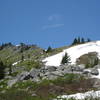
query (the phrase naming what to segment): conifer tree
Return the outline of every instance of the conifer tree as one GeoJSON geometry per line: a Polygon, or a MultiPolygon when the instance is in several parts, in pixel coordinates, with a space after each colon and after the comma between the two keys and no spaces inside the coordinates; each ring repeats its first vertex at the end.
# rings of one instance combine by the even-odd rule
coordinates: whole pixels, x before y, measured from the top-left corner
{"type": "Polygon", "coordinates": [[[47,53],[52,52],[52,48],[49,46],[46,52],[47,53]]]}
{"type": "Polygon", "coordinates": [[[5,66],[1,60],[0,62],[0,79],[3,79],[5,75],[5,66]]]}
{"type": "Polygon", "coordinates": [[[66,52],[62,59],[61,64],[65,64],[70,63],[70,58],[66,52]]]}
{"type": "Polygon", "coordinates": [[[78,42],[76,38],[75,38],[72,44],[73,45],[77,44],[77,42],[78,42]]]}
{"type": "Polygon", "coordinates": [[[88,37],[87,42],[91,42],[91,41],[88,37]]]}
{"type": "Polygon", "coordinates": [[[81,40],[81,43],[85,43],[85,41],[83,37],[81,40]]]}

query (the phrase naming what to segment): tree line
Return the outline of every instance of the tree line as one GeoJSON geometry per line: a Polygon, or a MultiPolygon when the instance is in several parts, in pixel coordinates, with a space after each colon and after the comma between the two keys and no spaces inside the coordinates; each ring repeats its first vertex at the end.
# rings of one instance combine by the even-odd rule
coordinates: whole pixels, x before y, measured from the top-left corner
{"type": "Polygon", "coordinates": [[[82,38],[78,37],[79,38],[75,38],[72,43],[72,45],[80,44],[88,42],[91,42],[91,39],[88,38],[86,41],[82,36],[82,38]]]}

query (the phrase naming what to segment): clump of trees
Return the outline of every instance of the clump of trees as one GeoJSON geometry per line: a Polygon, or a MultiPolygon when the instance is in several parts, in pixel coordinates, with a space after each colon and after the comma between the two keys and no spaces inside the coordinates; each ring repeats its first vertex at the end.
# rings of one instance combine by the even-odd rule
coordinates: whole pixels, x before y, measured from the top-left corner
{"type": "Polygon", "coordinates": [[[1,47],[0,45],[0,50],[1,50],[8,46],[12,46],[14,45],[10,42],[8,43],[2,43],[1,47]]]}
{"type": "Polygon", "coordinates": [[[92,42],[91,41],[89,38],[86,40],[82,37],[83,38],[77,37],[79,38],[75,38],[72,43],[72,45],[80,44],[88,42],[92,42]]]}
{"type": "Polygon", "coordinates": [[[66,64],[70,63],[70,59],[71,60],[69,55],[67,54],[69,53],[65,53],[65,54],[62,59],[61,64],[65,65],[66,64]]]}
{"type": "Polygon", "coordinates": [[[23,43],[20,43],[20,53],[22,53],[26,50],[30,49],[30,46],[27,45],[23,43]]]}

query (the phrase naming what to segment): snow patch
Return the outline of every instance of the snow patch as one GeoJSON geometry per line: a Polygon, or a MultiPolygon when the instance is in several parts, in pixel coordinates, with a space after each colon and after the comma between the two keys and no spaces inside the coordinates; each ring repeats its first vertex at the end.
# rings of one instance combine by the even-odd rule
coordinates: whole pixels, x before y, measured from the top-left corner
{"type": "Polygon", "coordinates": [[[16,62],[15,62],[12,64],[13,66],[16,65],[22,61],[18,61],[16,62]]]}
{"type": "Polygon", "coordinates": [[[44,63],[45,61],[45,65],[50,66],[60,66],[62,58],[65,54],[67,52],[71,59],[71,63],[74,64],[75,64],[77,58],[79,58],[81,56],[90,52],[97,52],[98,54],[99,59],[100,57],[100,41],[94,41],[96,42],[91,42],[83,44],[82,44],[75,46],[69,48],[62,51],[62,52],[52,56],[48,57],[43,60],[44,63]]]}
{"type": "Polygon", "coordinates": [[[98,75],[92,75],[92,78],[95,78],[100,79],[100,69],[98,69],[99,73],[98,75]]]}
{"type": "Polygon", "coordinates": [[[77,100],[84,100],[84,99],[89,97],[96,98],[100,97],[100,90],[98,91],[92,91],[94,90],[83,93],[79,93],[68,95],[57,96],[57,99],[53,99],[56,100],[60,100],[73,98],[77,100]]]}
{"type": "Polygon", "coordinates": [[[21,45],[19,44],[17,45],[15,46],[18,47],[21,45]]]}

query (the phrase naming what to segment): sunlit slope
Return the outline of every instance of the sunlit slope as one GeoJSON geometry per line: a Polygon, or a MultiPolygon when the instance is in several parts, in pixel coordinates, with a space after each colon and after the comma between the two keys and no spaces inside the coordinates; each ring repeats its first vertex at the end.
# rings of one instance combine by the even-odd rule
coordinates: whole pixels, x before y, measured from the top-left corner
{"type": "Polygon", "coordinates": [[[92,41],[94,42],[89,42],[87,43],[74,46],[71,47],[67,49],[65,49],[61,52],[55,55],[48,57],[43,60],[44,63],[45,61],[45,65],[50,66],[60,66],[62,58],[65,54],[67,52],[71,59],[71,63],[74,64],[76,61],[76,59],[83,55],[88,53],[91,52],[97,52],[98,54],[99,59],[100,57],[100,41],[92,41]]]}

